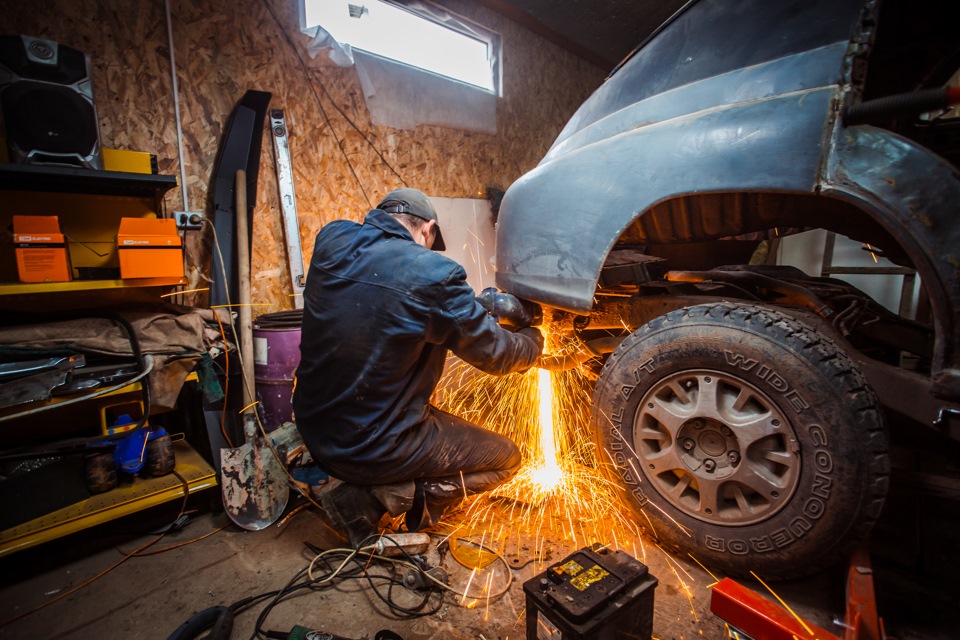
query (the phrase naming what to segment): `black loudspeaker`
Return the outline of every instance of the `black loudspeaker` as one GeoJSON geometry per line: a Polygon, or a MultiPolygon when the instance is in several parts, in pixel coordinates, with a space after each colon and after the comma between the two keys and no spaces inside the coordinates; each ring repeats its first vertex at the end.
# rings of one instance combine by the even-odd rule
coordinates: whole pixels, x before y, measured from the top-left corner
{"type": "Polygon", "coordinates": [[[0,36],[0,104],[10,161],[15,163],[68,165],[97,169],[103,169],[97,115],[93,96],[89,57],[77,50],[49,40],[24,35],[0,36]]]}

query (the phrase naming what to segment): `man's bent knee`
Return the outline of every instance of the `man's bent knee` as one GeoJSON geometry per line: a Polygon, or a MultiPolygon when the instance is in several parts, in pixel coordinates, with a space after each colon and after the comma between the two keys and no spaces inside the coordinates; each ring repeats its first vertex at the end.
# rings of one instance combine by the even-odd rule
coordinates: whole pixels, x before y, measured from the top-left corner
{"type": "Polygon", "coordinates": [[[505,477],[504,481],[509,480],[515,476],[519,470],[522,464],[522,456],[518,447],[511,441],[512,451],[504,468],[508,475],[505,477]]]}

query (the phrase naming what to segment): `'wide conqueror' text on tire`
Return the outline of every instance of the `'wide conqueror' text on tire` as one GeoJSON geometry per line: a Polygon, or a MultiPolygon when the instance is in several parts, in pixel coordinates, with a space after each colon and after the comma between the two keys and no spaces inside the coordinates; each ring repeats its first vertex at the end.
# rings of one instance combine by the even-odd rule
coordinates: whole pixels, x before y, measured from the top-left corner
{"type": "Polygon", "coordinates": [[[810,573],[839,560],[867,536],[882,508],[888,485],[889,465],[883,421],[874,392],[842,348],[810,326],[780,312],[756,306],[724,303],[689,307],[655,318],[626,339],[606,361],[595,391],[592,421],[611,471],[642,526],[650,528],[659,540],[727,573],[788,577],[810,573]]]}

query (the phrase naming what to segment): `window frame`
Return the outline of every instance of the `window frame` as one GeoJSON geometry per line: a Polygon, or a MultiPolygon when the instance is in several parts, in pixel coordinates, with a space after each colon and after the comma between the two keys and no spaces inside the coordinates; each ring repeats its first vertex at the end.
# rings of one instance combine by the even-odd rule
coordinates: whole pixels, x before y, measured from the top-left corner
{"type": "MultiPolygon", "coordinates": [[[[379,51],[373,51],[365,47],[356,45],[348,41],[342,43],[370,55],[401,65],[405,65],[450,81],[468,86],[490,94],[496,97],[503,97],[502,52],[502,36],[497,32],[472,20],[426,0],[369,0],[373,2],[391,6],[415,17],[486,45],[487,51],[487,60],[492,88],[481,86],[405,61],[390,57],[379,51]]],[[[319,27],[323,29],[323,24],[309,25],[304,24],[306,28],[319,27]]],[[[302,9],[306,17],[306,3],[310,0],[303,0],[302,9]]],[[[351,0],[350,4],[363,4],[363,0],[351,0]]]]}

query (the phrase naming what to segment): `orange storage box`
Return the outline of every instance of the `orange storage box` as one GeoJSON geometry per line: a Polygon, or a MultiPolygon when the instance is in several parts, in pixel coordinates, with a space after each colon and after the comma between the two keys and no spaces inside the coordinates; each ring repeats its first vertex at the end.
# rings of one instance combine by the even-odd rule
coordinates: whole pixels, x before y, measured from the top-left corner
{"type": "Polygon", "coordinates": [[[60,231],[58,216],[13,215],[13,223],[15,251],[20,281],[27,283],[60,282],[71,280],[71,267],[64,237],[60,231]]]}
{"type": "Polygon", "coordinates": [[[121,278],[126,279],[171,277],[178,278],[184,275],[181,239],[177,233],[176,224],[173,219],[145,218],[121,218],[117,238],[121,278]]]}

